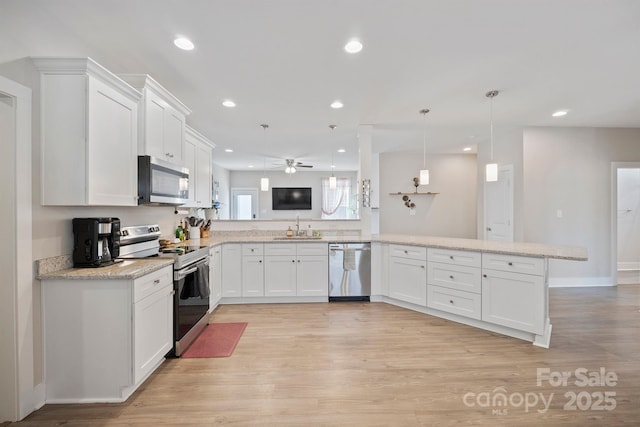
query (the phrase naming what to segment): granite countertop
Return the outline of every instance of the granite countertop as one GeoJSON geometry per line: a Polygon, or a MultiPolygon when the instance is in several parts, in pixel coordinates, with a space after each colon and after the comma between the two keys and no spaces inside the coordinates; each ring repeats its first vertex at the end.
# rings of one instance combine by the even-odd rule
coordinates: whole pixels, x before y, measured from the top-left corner
{"type": "Polygon", "coordinates": [[[520,256],[525,256],[567,260],[586,261],[588,257],[586,248],[574,246],[567,246],[520,242],[506,242],[459,238],[423,236],[413,236],[393,234],[381,234],[372,236],[373,241],[396,244],[402,244],[447,249],[468,250],[484,252],[520,256]]]}
{"type": "Polygon", "coordinates": [[[217,236],[190,241],[190,243],[199,244],[205,246],[214,246],[226,243],[255,243],[302,242],[377,242],[459,250],[468,250],[509,255],[537,257],[555,259],[586,261],[588,257],[586,248],[573,246],[567,246],[520,242],[505,242],[471,239],[425,236],[415,236],[395,234],[378,234],[367,237],[355,236],[324,236],[320,238],[284,238],[265,235],[241,235],[235,236],[229,235],[217,236]]]}
{"type": "MultiPolygon", "coordinates": [[[[138,278],[162,268],[173,264],[173,258],[146,258],[142,259],[123,260],[125,261],[113,265],[95,268],[66,268],[54,271],[38,274],[37,279],[44,280],[54,280],[58,279],[71,280],[82,280],[86,279],[99,280],[129,280],[138,278]]],[[[40,263],[47,261],[41,260],[40,263]]]]}

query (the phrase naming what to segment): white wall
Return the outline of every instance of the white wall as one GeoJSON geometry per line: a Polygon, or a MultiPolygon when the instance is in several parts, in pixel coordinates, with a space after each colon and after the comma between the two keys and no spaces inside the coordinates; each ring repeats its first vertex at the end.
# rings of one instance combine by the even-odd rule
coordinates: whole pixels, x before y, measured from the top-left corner
{"type": "Polygon", "coordinates": [[[472,154],[450,154],[428,155],[426,167],[430,170],[430,185],[418,188],[422,192],[440,192],[434,196],[409,196],[416,205],[414,216],[410,215],[410,209],[404,206],[401,196],[388,194],[400,192],[411,192],[415,190],[412,180],[423,166],[423,153],[409,152],[380,153],[380,190],[379,201],[380,233],[393,233],[472,238],[476,237],[476,217],[477,202],[476,198],[477,178],[476,156],[472,154]]]}
{"type": "Polygon", "coordinates": [[[218,185],[218,199],[221,203],[221,206],[218,210],[218,219],[230,219],[230,171],[220,166],[214,162],[213,165],[212,174],[214,185],[217,181],[218,185]]]}
{"type": "Polygon", "coordinates": [[[612,196],[611,161],[640,161],[640,129],[588,128],[537,128],[525,128],[523,140],[524,178],[524,237],[526,241],[543,243],[582,246],[587,248],[589,260],[584,262],[550,260],[550,284],[569,285],[608,285],[613,283],[611,264],[611,200],[612,196]],[[562,210],[562,218],[557,218],[557,210],[562,210]]]}
{"type": "MultiPolygon", "coordinates": [[[[290,175],[285,174],[282,170],[264,172],[260,171],[251,172],[243,171],[230,171],[230,188],[256,188],[259,190],[261,177],[266,176],[269,178],[269,191],[266,192],[258,191],[259,219],[288,219],[295,218],[297,214],[302,219],[317,219],[321,218],[322,199],[321,196],[321,179],[326,178],[330,176],[330,172],[323,171],[319,172],[313,171],[299,171],[294,174],[290,175]],[[272,205],[272,194],[271,187],[312,187],[312,210],[296,210],[274,211],[271,209],[272,205]]],[[[352,188],[356,190],[356,181],[357,177],[356,172],[336,172],[335,175],[339,178],[350,178],[352,182],[352,188]]]]}
{"type": "Polygon", "coordinates": [[[617,236],[618,240],[617,244],[618,251],[617,255],[618,269],[640,269],[640,168],[622,168],[618,170],[617,184],[618,182],[617,215],[617,236]]]}

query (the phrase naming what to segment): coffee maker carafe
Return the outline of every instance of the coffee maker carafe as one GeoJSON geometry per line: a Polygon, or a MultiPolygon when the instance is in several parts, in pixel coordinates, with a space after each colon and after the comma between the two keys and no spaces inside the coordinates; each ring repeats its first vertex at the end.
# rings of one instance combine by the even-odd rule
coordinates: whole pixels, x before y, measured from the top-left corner
{"type": "Polygon", "coordinates": [[[73,261],[74,267],[99,267],[109,265],[120,261],[115,259],[119,256],[120,238],[120,220],[117,218],[73,218],[73,225],[74,240],[73,261]]]}

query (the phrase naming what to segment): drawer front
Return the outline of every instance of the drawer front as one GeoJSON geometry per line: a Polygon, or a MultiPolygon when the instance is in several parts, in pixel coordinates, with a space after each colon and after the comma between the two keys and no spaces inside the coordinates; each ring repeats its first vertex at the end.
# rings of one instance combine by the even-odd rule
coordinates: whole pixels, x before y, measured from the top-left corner
{"type": "Polygon", "coordinates": [[[428,273],[428,284],[435,285],[468,292],[477,293],[481,293],[481,269],[477,267],[468,267],[449,264],[430,262],[429,260],[427,269],[428,273]]]}
{"type": "Polygon", "coordinates": [[[264,245],[261,243],[255,243],[249,244],[246,243],[242,244],[242,254],[245,255],[263,255],[264,251],[264,245]]]}
{"type": "Polygon", "coordinates": [[[482,309],[481,296],[479,294],[455,290],[432,285],[427,285],[427,307],[475,319],[481,319],[481,307],[482,309]]]}
{"type": "Polygon", "coordinates": [[[390,256],[411,259],[426,261],[427,251],[425,247],[414,246],[406,245],[401,245],[391,244],[389,246],[390,256]]]}
{"type": "Polygon", "coordinates": [[[529,274],[543,276],[545,275],[545,260],[542,258],[537,258],[495,254],[488,254],[484,253],[482,259],[482,268],[509,272],[529,274]]]}
{"type": "Polygon", "coordinates": [[[433,262],[437,262],[474,267],[481,267],[482,262],[481,257],[481,253],[479,252],[456,250],[429,248],[428,251],[428,261],[433,262]]]}
{"type": "Polygon", "coordinates": [[[173,286],[173,266],[166,266],[161,269],[134,280],[133,288],[134,296],[134,303],[150,295],[168,285],[173,286]]]}
{"type": "Polygon", "coordinates": [[[297,256],[314,255],[321,255],[328,256],[328,243],[297,243],[297,256]]]}
{"type": "Polygon", "coordinates": [[[265,255],[269,255],[280,256],[280,255],[287,256],[296,257],[296,243],[271,243],[269,244],[265,244],[265,255]]]}

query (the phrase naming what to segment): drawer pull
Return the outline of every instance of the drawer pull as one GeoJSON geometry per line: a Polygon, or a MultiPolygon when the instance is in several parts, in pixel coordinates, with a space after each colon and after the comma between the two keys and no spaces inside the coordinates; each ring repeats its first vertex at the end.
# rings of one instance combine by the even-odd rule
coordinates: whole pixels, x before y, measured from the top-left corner
{"type": "Polygon", "coordinates": [[[425,266],[423,265],[420,266],[422,267],[420,268],[425,269],[425,266]]]}
{"type": "Polygon", "coordinates": [[[454,259],[454,258],[451,254],[449,258],[452,260],[454,259]]]}
{"type": "Polygon", "coordinates": [[[453,300],[449,300],[450,304],[454,304],[454,301],[453,300]]]}
{"type": "Polygon", "coordinates": [[[250,252],[254,252],[255,249],[253,248],[249,249],[252,251],[250,252]]]}
{"type": "Polygon", "coordinates": [[[406,250],[403,251],[405,252],[403,253],[408,254],[408,251],[406,250]]]}
{"type": "Polygon", "coordinates": [[[262,263],[262,260],[259,260],[259,263],[262,263]]]}
{"type": "Polygon", "coordinates": [[[295,260],[292,260],[292,263],[295,263],[295,260]]]}
{"type": "Polygon", "coordinates": [[[513,263],[512,262],[508,262],[509,267],[510,266],[513,266],[513,263]]]}
{"type": "Polygon", "coordinates": [[[487,274],[483,274],[483,277],[486,278],[488,277],[487,274]]]}
{"type": "Polygon", "coordinates": [[[156,285],[160,283],[160,279],[156,279],[153,281],[154,285],[156,285]]]}
{"type": "Polygon", "coordinates": [[[449,276],[450,279],[454,279],[454,276],[452,275],[449,276]]]}

